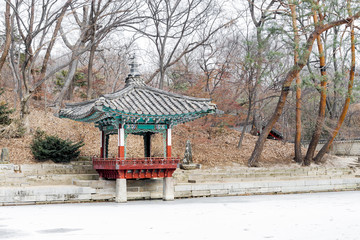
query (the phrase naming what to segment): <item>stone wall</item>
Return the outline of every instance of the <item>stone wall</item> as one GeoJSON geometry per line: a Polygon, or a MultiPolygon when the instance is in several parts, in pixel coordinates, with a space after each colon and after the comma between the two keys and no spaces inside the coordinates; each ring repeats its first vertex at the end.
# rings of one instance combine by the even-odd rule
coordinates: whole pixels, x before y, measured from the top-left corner
{"type": "MultiPolygon", "coordinates": [[[[236,196],[252,194],[269,194],[350,190],[360,190],[360,171],[356,168],[303,167],[281,168],[243,168],[234,169],[220,169],[184,171],[179,169],[174,173],[175,191],[175,198],[226,196],[236,196]]],[[[84,202],[97,201],[114,201],[115,193],[115,180],[98,180],[98,176],[94,171],[89,162],[79,163],[80,162],[66,165],[48,164],[20,165],[0,164],[0,205],[34,204],[41,203],[84,202]]],[[[127,200],[154,199],[162,199],[163,189],[163,179],[145,179],[143,180],[127,180],[127,200]]]]}
{"type": "MultiPolygon", "coordinates": [[[[353,140],[349,141],[335,141],[330,149],[329,153],[335,155],[355,156],[360,156],[360,140],[353,140]]],[[[317,146],[316,150],[318,151],[323,147],[324,143],[319,143],[317,146]]],[[[304,144],[305,147],[308,147],[308,144],[304,144]]]]}

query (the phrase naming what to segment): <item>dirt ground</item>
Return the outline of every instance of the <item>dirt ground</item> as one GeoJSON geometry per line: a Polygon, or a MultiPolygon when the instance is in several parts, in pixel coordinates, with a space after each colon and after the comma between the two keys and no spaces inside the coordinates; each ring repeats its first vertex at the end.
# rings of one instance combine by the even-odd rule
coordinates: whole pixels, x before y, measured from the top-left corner
{"type": "MultiPolygon", "coordinates": [[[[175,126],[173,130],[172,145],[172,155],[181,158],[184,156],[185,146],[187,140],[191,140],[194,163],[201,163],[204,167],[245,166],[251,154],[258,137],[247,134],[244,139],[242,148],[239,150],[237,146],[240,136],[240,132],[227,128],[202,128],[199,123],[195,121],[190,123],[175,126]]],[[[36,129],[40,129],[51,135],[56,135],[64,139],[69,139],[73,141],[78,141],[82,140],[86,143],[81,149],[81,156],[95,156],[99,154],[100,142],[100,131],[93,124],[76,122],[68,119],[61,119],[54,116],[53,113],[32,109],[30,119],[31,133],[22,138],[10,139],[0,139],[0,148],[8,147],[10,154],[10,161],[15,164],[32,163],[36,163],[31,152],[29,147],[36,129]]],[[[293,144],[274,140],[267,140],[260,162],[261,166],[291,165],[295,164],[293,160],[293,144]]],[[[127,138],[127,157],[143,156],[143,141],[141,136],[129,135],[127,138]]],[[[163,156],[164,148],[162,134],[154,134],[152,140],[152,147],[151,151],[153,156],[163,156]]],[[[113,134],[110,138],[109,148],[109,156],[115,156],[117,153],[117,136],[113,134]]]]}

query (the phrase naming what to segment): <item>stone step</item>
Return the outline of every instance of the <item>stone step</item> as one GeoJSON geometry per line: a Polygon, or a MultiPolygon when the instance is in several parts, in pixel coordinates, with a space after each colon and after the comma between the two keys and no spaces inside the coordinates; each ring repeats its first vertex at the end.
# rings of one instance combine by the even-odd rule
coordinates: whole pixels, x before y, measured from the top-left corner
{"type": "Polygon", "coordinates": [[[0,186],[29,186],[52,185],[72,185],[74,180],[98,180],[99,177],[98,174],[65,174],[43,175],[36,175],[24,176],[26,177],[20,175],[16,176],[16,175],[7,176],[0,182],[0,186]]]}
{"type": "Polygon", "coordinates": [[[316,171],[305,171],[302,169],[290,169],[289,171],[285,170],[267,171],[254,171],[248,172],[248,170],[236,171],[218,172],[214,172],[186,171],[178,171],[174,174],[174,178],[179,182],[198,182],[221,181],[237,181],[241,178],[241,181],[255,181],[259,179],[266,180],[275,178],[284,180],[289,179],[309,178],[326,177],[341,177],[354,176],[355,172],[353,169],[349,168],[339,169],[335,169],[331,168],[327,169],[323,168],[316,171]]]}
{"type": "Polygon", "coordinates": [[[83,180],[75,179],[74,181],[73,179],[73,184],[77,186],[87,187],[91,187],[97,189],[106,189],[108,188],[115,189],[116,184],[115,180],[83,180]]]}
{"type": "Polygon", "coordinates": [[[94,170],[92,165],[83,165],[61,164],[25,164],[23,165],[19,165],[19,171],[24,174],[29,175],[37,175],[56,174],[93,174],[97,172],[94,170]]]}
{"type": "MultiPolygon", "coordinates": [[[[92,161],[91,158],[87,157],[89,158],[86,158],[86,160],[79,160],[71,161],[70,164],[75,165],[92,165],[92,161]]],[[[83,159],[85,159],[84,157],[83,159]]]]}
{"type": "Polygon", "coordinates": [[[179,184],[175,186],[175,197],[179,198],[188,197],[226,196],[232,196],[252,194],[263,194],[286,193],[313,192],[329,191],[348,190],[360,190],[360,178],[339,178],[337,179],[324,179],[302,180],[280,181],[271,181],[265,182],[263,181],[247,182],[219,183],[187,184],[179,184]]]}
{"type": "Polygon", "coordinates": [[[220,182],[253,181],[257,181],[278,180],[292,180],[303,179],[324,178],[341,178],[352,177],[355,175],[351,174],[353,175],[341,175],[333,176],[335,175],[329,176],[330,175],[310,176],[290,176],[284,175],[262,176],[255,176],[257,177],[249,176],[240,176],[238,175],[234,176],[230,175],[225,177],[223,176],[214,176],[209,175],[199,176],[190,176],[187,180],[186,182],[186,179],[179,179],[181,180],[176,179],[178,183],[182,182],[184,183],[188,182],[192,183],[207,182],[220,182]]]}
{"type": "Polygon", "coordinates": [[[284,181],[299,180],[303,179],[307,180],[318,179],[324,179],[345,178],[350,178],[356,176],[354,175],[345,175],[335,176],[321,175],[319,176],[282,176],[260,177],[233,177],[229,176],[225,178],[212,177],[208,177],[202,178],[203,177],[195,178],[190,178],[186,181],[185,182],[183,178],[180,182],[176,180],[177,183],[197,183],[218,182],[239,182],[260,181],[284,181]]]}
{"type": "Polygon", "coordinates": [[[56,202],[72,202],[87,201],[91,200],[92,195],[95,194],[95,190],[91,188],[87,187],[81,187],[66,185],[59,186],[43,186],[21,187],[0,187],[0,205],[23,204],[49,203],[56,202]]]}
{"type": "Polygon", "coordinates": [[[91,200],[94,201],[114,201],[115,197],[115,193],[95,193],[97,194],[92,194],[91,196],[91,200]]]}
{"type": "Polygon", "coordinates": [[[19,165],[9,164],[0,164],[0,174],[6,174],[14,172],[19,170],[19,165]]]}
{"type": "Polygon", "coordinates": [[[263,174],[272,173],[285,174],[302,175],[315,174],[315,173],[319,175],[340,172],[345,173],[353,170],[348,167],[341,168],[329,167],[309,167],[287,168],[253,168],[243,167],[245,168],[222,169],[199,170],[186,170],[188,171],[178,169],[176,172],[184,174],[205,174],[209,173],[214,174],[263,174]]]}
{"type": "Polygon", "coordinates": [[[353,172],[354,171],[350,168],[342,169],[327,169],[323,168],[323,169],[314,170],[298,169],[288,169],[290,170],[284,169],[280,169],[270,170],[272,169],[262,171],[252,170],[252,169],[241,171],[229,171],[215,172],[217,171],[211,172],[212,171],[206,172],[189,172],[188,175],[205,174],[231,175],[253,175],[257,176],[273,174],[274,175],[289,175],[293,176],[298,175],[298,176],[311,175],[319,175],[340,174],[349,174],[353,172]]]}
{"type": "Polygon", "coordinates": [[[93,169],[91,162],[90,164],[75,165],[69,164],[51,164],[45,163],[47,164],[25,164],[21,165],[7,164],[0,164],[0,174],[2,173],[6,174],[13,173],[11,172],[17,173],[21,172],[28,175],[35,174],[46,174],[50,173],[59,174],[65,174],[70,173],[68,174],[83,173],[93,173],[97,172],[93,169]]]}

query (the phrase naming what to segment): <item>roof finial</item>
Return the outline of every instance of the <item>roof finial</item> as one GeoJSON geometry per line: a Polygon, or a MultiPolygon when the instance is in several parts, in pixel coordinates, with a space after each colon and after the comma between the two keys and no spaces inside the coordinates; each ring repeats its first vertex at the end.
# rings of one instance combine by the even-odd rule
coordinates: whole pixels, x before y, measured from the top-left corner
{"type": "Polygon", "coordinates": [[[130,59],[132,60],[130,64],[129,63],[130,69],[129,77],[130,76],[140,76],[140,74],[138,68],[141,65],[137,63],[137,61],[136,54],[134,53],[132,57],[130,59]]]}
{"type": "Polygon", "coordinates": [[[129,64],[130,68],[130,72],[125,80],[125,87],[132,85],[141,86],[145,86],[144,80],[142,79],[138,70],[138,66],[141,66],[137,62],[136,54],[134,53],[132,57],[130,57],[131,63],[129,64]]]}

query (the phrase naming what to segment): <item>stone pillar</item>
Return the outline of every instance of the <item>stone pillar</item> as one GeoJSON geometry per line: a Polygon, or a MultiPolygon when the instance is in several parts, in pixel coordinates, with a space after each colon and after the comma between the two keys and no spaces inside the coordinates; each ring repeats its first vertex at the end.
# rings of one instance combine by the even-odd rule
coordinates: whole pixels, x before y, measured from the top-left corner
{"type": "Polygon", "coordinates": [[[144,142],[144,157],[151,157],[151,134],[150,132],[146,132],[143,136],[144,142]]]}
{"type": "Polygon", "coordinates": [[[1,155],[0,163],[5,164],[5,163],[9,163],[10,159],[9,156],[9,152],[8,148],[2,148],[1,155]]]}
{"type": "Polygon", "coordinates": [[[163,200],[166,201],[173,201],[174,199],[174,187],[173,178],[171,177],[166,177],[164,178],[163,179],[163,200]]]}
{"type": "Polygon", "coordinates": [[[116,187],[115,202],[120,203],[126,203],[127,201],[127,186],[126,179],[122,179],[118,178],[117,180],[116,178],[116,187]]]}
{"type": "Polygon", "coordinates": [[[166,156],[167,158],[171,158],[171,129],[169,125],[168,128],[166,131],[166,156]]]}
{"type": "Polygon", "coordinates": [[[124,158],[125,156],[125,146],[124,148],[125,142],[125,137],[124,126],[123,124],[119,124],[118,135],[118,157],[120,158],[124,158]]]}

